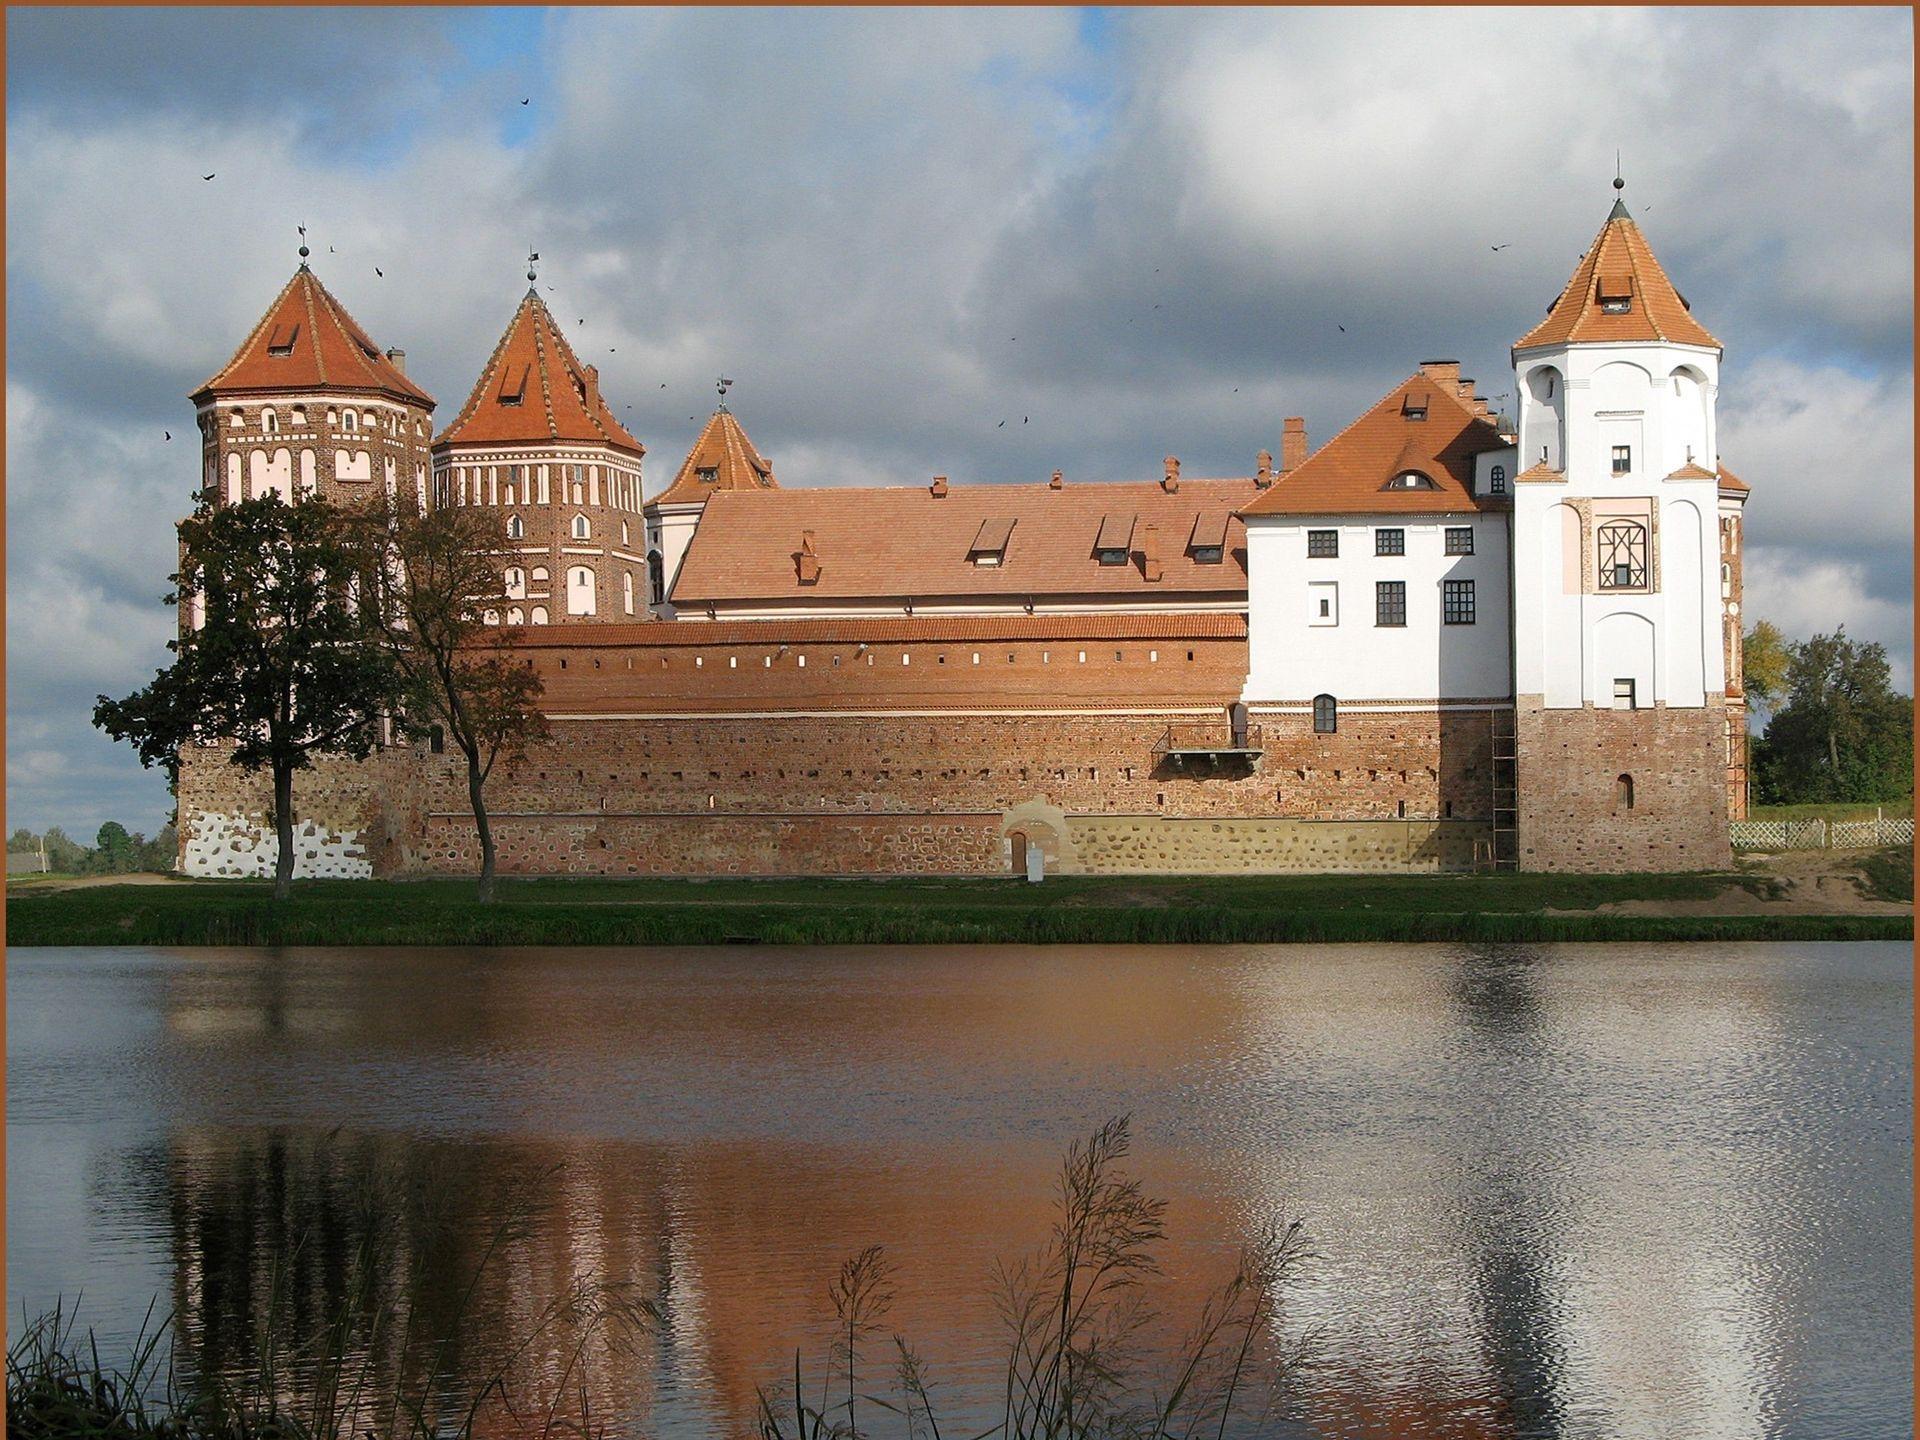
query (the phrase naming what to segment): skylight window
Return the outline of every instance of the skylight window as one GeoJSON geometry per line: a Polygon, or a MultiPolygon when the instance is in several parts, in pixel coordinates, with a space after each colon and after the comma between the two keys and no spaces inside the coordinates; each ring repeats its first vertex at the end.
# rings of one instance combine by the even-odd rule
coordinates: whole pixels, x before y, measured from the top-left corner
{"type": "Polygon", "coordinates": [[[1395,475],[1385,488],[1399,490],[1433,490],[1437,488],[1433,480],[1421,472],[1409,470],[1395,475]]]}
{"type": "Polygon", "coordinates": [[[1409,392],[1403,396],[1402,413],[1403,419],[1410,421],[1425,421],[1427,417],[1429,396],[1422,392],[1409,392]]]}
{"type": "Polygon", "coordinates": [[[1601,275],[1596,282],[1596,297],[1604,314],[1624,314],[1630,312],[1633,292],[1633,280],[1629,274],[1601,275]]]}
{"type": "Polygon", "coordinates": [[[301,326],[298,321],[287,324],[276,325],[269,338],[267,349],[269,356],[284,357],[292,354],[301,326]]]}
{"type": "Polygon", "coordinates": [[[994,567],[1004,564],[1005,554],[1015,522],[1007,518],[991,518],[983,521],[969,548],[968,558],[975,566],[994,567]]]}
{"type": "Polygon", "coordinates": [[[1131,546],[1134,519],[1132,515],[1109,514],[1104,517],[1096,540],[1095,551],[1098,562],[1104,566],[1121,566],[1126,564],[1131,546]]]}
{"type": "Polygon", "coordinates": [[[1224,511],[1197,515],[1190,543],[1190,552],[1194,563],[1205,565],[1221,564],[1224,560],[1228,518],[1224,511]]]}
{"type": "Polygon", "coordinates": [[[523,365],[516,371],[509,370],[503,376],[501,388],[497,397],[499,403],[504,406],[520,406],[523,400],[531,366],[523,365]]]}

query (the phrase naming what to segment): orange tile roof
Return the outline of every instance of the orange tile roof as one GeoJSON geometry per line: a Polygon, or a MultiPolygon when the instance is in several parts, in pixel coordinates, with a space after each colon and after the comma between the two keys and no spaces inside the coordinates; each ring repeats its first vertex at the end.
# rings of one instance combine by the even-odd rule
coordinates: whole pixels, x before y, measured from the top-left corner
{"type": "Polygon", "coordinates": [[[1672,284],[1624,205],[1617,200],[1611,214],[1545,318],[1514,345],[1515,350],[1567,342],[1665,341],[1720,349],[1720,342],[1692,317],[1687,303],[1672,284]],[[1609,314],[1602,307],[1602,294],[1627,301],[1625,313],[1609,314]]]}
{"type": "Polygon", "coordinates": [[[1720,490],[1735,493],[1749,493],[1751,487],[1745,482],[1728,470],[1724,465],[1719,465],[1717,472],[1720,490]]]}
{"type": "Polygon", "coordinates": [[[546,305],[530,288],[501,338],[461,412],[434,442],[435,448],[456,444],[504,444],[556,441],[603,445],[639,457],[646,449],[614,416],[599,391],[597,369],[580,363],[546,305]]]}
{"type": "Polygon", "coordinates": [[[1543,461],[1536,463],[1520,473],[1515,479],[1515,483],[1563,483],[1567,480],[1564,471],[1552,468],[1543,461]]]}
{"type": "Polygon", "coordinates": [[[758,452],[733,414],[722,404],[708,420],[672,484],[649,503],[677,503],[702,502],[718,490],[777,488],[770,462],[758,452]],[[703,478],[703,472],[711,473],[711,478],[703,478]]]}
{"type": "Polygon", "coordinates": [[[952,485],[944,496],[927,487],[724,490],[710,496],[673,588],[678,606],[788,598],[898,600],[939,596],[1003,598],[1124,595],[1145,599],[1170,592],[1234,597],[1246,591],[1244,531],[1232,512],[1258,492],[1251,478],[1185,480],[1174,493],[1153,482],[952,485]],[[1215,515],[1227,521],[1227,550],[1222,564],[1196,564],[1189,539],[1199,522],[1215,515]],[[968,559],[976,538],[988,523],[1011,528],[1000,564],[979,566],[968,559]],[[1131,536],[1128,563],[1102,566],[1096,557],[1096,542],[1111,521],[1131,536]],[[795,557],[807,531],[812,531],[820,570],[803,590],[796,577],[795,557]],[[1161,579],[1149,581],[1139,548],[1147,525],[1158,526],[1161,579]]]}
{"type": "Polygon", "coordinates": [[[1460,399],[1454,386],[1438,384],[1434,377],[1418,371],[1357,417],[1349,426],[1239,510],[1247,516],[1389,513],[1458,513],[1502,508],[1507,498],[1473,494],[1474,457],[1483,452],[1511,448],[1491,422],[1475,413],[1472,403],[1460,399]],[[1433,481],[1433,489],[1389,488],[1389,481],[1411,470],[1433,481]],[[1424,419],[1411,417],[1424,406],[1424,419]]]}
{"type": "Polygon", "coordinates": [[[1688,462],[1664,478],[1668,480],[1710,480],[1716,478],[1715,472],[1708,470],[1694,462],[1688,462]]]}
{"type": "Polygon", "coordinates": [[[432,409],[433,398],[405,377],[303,262],[223,369],[196,388],[190,397],[197,402],[213,392],[304,391],[330,389],[383,394],[432,409]]]}

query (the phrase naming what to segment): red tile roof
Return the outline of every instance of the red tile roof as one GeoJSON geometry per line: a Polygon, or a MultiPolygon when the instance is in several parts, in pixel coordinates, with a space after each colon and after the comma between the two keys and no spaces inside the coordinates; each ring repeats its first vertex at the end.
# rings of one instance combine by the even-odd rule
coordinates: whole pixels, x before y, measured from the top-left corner
{"type": "Polygon", "coordinates": [[[1416,371],[1303,462],[1239,509],[1247,516],[1391,513],[1457,513],[1504,507],[1507,498],[1473,494],[1474,458],[1482,452],[1511,448],[1491,422],[1477,414],[1473,402],[1460,399],[1455,386],[1437,383],[1436,377],[1416,371]],[[1395,488],[1390,482],[1409,471],[1426,477],[1434,488],[1395,488]]]}
{"type": "Polygon", "coordinates": [[[1750,493],[1750,486],[1727,469],[1724,465],[1719,465],[1717,472],[1720,490],[1732,493],[1750,493]]]}
{"type": "Polygon", "coordinates": [[[1708,470],[1694,462],[1690,461],[1664,478],[1671,480],[1710,480],[1716,478],[1715,472],[1708,470]]]}
{"type": "Polygon", "coordinates": [[[556,441],[604,445],[639,458],[646,449],[614,416],[599,391],[597,369],[580,363],[545,304],[531,288],[520,304],[462,410],[435,441],[435,448],[457,444],[507,444],[556,441]]]}
{"type": "Polygon", "coordinates": [[[1720,342],[1691,316],[1686,300],[1675,289],[1624,205],[1619,202],[1544,319],[1514,345],[1515,350],[1567,342],[1666,341],[1720,349],[1720,342]],[[1607,313],[1602,304],[1603,298],[1627,301],[1624,313],[1607,313]]]}
{"type": "Polygon", "coordinates": [[[398,369],[303,263],[224,367],[191,393],[196,402],[215,392],[310,391],[326,389],[382,394],[431,409],[435,401],[398,369]]]}
{"type": "Polygon", "coordinates": [[[1144,599],[1171,592],[1227,597],[1245,594],[1244,531],[1232,512],[1259,492],[1250,479],[1185,479],[1175,493],[1154,482],[954,485],[942,496],[925,487],[726,490],[710,496],[673,588],[677,606],[793,598],[899,600],[940,596],[988,597],[1016,601],[1031,597],[1124,595],[1144,599]],[[1227,525],[1224,563],[1196,564],[1189,540],[1199,522],[1217,517],[1227,525]],[[969,559],[976,539],[988,525],[1010,531],[1000,564],[979,566],[969,559]],[[813,532],[820,571],[803,592],[796,578],[795,556],[805,532],[813,532]],[[1125,535],[1131,547],[1126,565],[1101,565],[1094,552],[1102,533],[1125,535]],[[1149,524],[1158,526],[1161,579],[1150,581],[1139,547],[1149,524]]]}
{"type": "Polygon", "coordinates": [[[718,490],[777,488],[771,464],[758,452],[735,417],[723,404],[711,415],[672,484],[649,503],[702,502],[718,490]]]}

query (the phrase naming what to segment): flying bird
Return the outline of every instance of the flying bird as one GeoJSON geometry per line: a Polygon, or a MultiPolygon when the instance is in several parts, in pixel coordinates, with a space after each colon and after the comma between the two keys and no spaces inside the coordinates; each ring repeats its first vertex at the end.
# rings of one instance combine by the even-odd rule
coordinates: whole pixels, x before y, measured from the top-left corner
{"type": "Polygon", "coordinates": [[[996,428],[1004,428],[1006,421],[1003,419],[996,428]]]}
{"type": "Polygon", "coordinates": [[[329,248],[329,253],[331,254],[336,253],[335,248],[330,243],[329,248]]]}
{"type": "Polygon", "coordinates": [[[1342,325],[1337,327],[1342,334],[1346,333],[1346,328],[1342,325]]]}
{"type": "Polygon", "coordinates": [[[1510,248],[1511,242],[1507,242],[1499,245],[1493,245],[1489,248],[1496,253],[1506,248],[1510,248]]]}
{"type": "Polygon", "coordinates": [[[662,382],[659,388],[668,388],[666,382],[662,382]]]}
{"type": "Polygon", "coordinates": [[[171,441],[171,436],[170,431],[163,431],[164,441],[171,441]]]}
{"type": "Polygon", "coordinates": [[[376,266],[375,271],[377,277],[384,278],[384,273],[380,268],[376,266]]]}
{"type": "Polygon", "coordinates": [[[210,173],[202,176],[203,181],[212,181],[215,177],[215,173],[210,173]]]}
{"type": "Polygon", "coordinates": [[[1023,426],[1027,424],[1029,420],[1029,417],[1023,416],[1023,426]]]}
{"type": "Polygon", "coordinates": [[[530,97],[528,97],[523,99],[520,103],[524,106],[530,105],[530,97]]]}

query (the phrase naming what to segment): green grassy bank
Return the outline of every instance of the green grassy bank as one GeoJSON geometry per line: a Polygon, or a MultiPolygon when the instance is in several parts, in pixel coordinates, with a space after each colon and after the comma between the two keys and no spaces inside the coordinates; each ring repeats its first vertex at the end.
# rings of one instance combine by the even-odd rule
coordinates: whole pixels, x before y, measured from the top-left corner
{"type": "Polygon", "coordinates": [[[7,941],[13,945],[451,945],[788,943],[793,944],[1041,942],[1054,943],[1812,939],[1908,939],[1913,934],[1910,916],[1773,914],[1654,916],[1593,913],[1608,901],[1711,901],[1743,877],[1687,875],[1586,876],[1501,874],[1406,876],[1058,877],[1034,886],[1009,878],[610,879],[552,878],[503,880],[496,905],[479,907],[466,880],[299,882],[290,901],[276,904],[265,881],[205,881],[12,892],[7,903],[7,941]]]}

